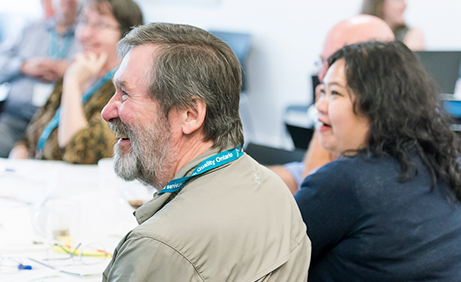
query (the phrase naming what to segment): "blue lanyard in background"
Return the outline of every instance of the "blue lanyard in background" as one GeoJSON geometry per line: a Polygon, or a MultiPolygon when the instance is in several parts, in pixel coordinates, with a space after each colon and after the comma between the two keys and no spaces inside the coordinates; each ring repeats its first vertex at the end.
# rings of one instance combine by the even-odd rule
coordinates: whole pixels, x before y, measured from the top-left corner
{"type": "Polygon", "coordinates": [[[64,59],[66,56],[69,50],[73,40],[73,36],[67,35],[62,37],[62,41],[58,45],[58,35],[56,31],[52,30],[50,34],[49,44],[48,49],[48,57],[55,59],[64,59]]]}
{"type": "MultiPolygon", "coordinates": [[[[59,120],[61,107],[59,107],[56,112],[54,116],[45,128],[40,137],[37,144],[37,151],[43,150],[45,142],[48,138],[51,133],[59,124],[59,120]]],[[[103,76],[100,80],[96,81],[88,91],[83,95],[82,100],[82,104],[95,92],[105,83],[112,78],[115,73],[117,69],[118,68],[115,68],[110,71],[103,76]]]]}
{"type": "Polygon", "coordinates": [[[181,189],[185,184],[189,180],[195,176],[199,175],[233,161],[241,157],[244,153],[240,145],[238,147],[221,152],[206,159],[199,164],[195,169],[190,176],[180,178],[171,180],[158,194],[175,192],[181,189]]]}

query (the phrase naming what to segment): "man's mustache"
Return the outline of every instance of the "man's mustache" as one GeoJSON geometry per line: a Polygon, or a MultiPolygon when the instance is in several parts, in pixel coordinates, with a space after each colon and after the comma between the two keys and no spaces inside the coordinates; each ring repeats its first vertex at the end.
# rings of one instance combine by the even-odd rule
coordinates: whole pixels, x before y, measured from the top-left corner
{"type": "Polygon", "coordinates": [[[131,136],[132,132],[127,125],[120,121],[122,120],[118,119],[115,119],[109,123],[109,126],[111,130],[112,131],[118,136],[125,136],[129,137],[131,136]]]}

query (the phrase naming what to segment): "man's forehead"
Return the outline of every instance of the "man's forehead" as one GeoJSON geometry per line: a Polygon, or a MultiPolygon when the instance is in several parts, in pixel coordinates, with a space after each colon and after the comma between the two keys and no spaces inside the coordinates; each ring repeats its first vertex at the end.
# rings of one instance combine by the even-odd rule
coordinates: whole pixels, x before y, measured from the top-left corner
{"type": "Polygon", "coordinates": [[[149,43],[147,44],[143,44],[135,46],[134,46],[129,50],[127,54],[131,53],[132,54],[136,54],[131,56],[141,57],[144,57],[144,59],[151,58],[159,51],[157,50],[161,47],[157,44],[149,43]]]}
{"type": "Polygon", "coordinates": [[[132,88],[138,88],[140,84],[145,85],[151,72],[152,60],[148,58],[152,57],[152,53],[154,52],[152,48],[139,48],[145,46],[143,45],[133,47],[123,58],[119,68],[114,77],[115,84],[126,89],[135,90],[132,88]]]}
{"type": "Polygon", "coordinates": [[[322,60],[326,60],[327,59],[333,54],[340,49],[345,45],[345,42],[343,38],[337,38],[330,38],[326,40],[320,56],[322,60]]]}

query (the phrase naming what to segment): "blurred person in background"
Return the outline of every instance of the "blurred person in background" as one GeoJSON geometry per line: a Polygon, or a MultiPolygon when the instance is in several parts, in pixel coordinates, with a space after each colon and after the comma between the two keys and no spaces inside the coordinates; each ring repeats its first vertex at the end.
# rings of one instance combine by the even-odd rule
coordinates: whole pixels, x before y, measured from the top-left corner
{"type": "Polygon", "coordinates": [[[79,49],[78,44],[74,41],[75,22],[79,0],[59,0],[55,6],[55,16],[32,24],[25,27],[18,39],[11,47],[0,51],[0,83],[8,83],[10,87],[3,109],[0,115],[0,157],[7,157],[16,142],[21,139],[26,128],[36,110],[45,103],[53,89],[54,82],[63,77],[69,63],[79,49]]]}
{"type": "MultiPolygon", "coordinates": [[[[327,59],[335,52],[346,45],[372,40],[387,41],[394,41],[394,36],[392,31],[384,21],[374,16],[366,15],[360,15],[341,21],[333,26],[328,33],[325,39],[319,62],[320,67],[318,72],[319,80],[322,81],[328,68],[327,59]]],[[[331,161],[336,159],[337,156],[329,152],[321,147],[318,140],[318,133],[316,129],[309,145],[305,158],[303,162],[294,162],[283,165],[268,167],[279,175],[289,188],[293,195],[297,192],[302,182],[307,175],[316,169],[331,161]]],[[[317,120],[317,114],[314,114],[311,123],[314,124],[317,120]]],[[[314,109],[310,112],[317,112],[313,104],[314,109]]]]}
{"type": "Polygon", "coordinates": [[[417,28],[407,26],[404,19],[404,12],[406,9],[407,5],[405,0],[364,0],[361,12],[363,14],[367,14],[376,16],[382,19],[390,26],[394,33],[396,40],[403,42],[413,51],[420,51],[425,49],[425,43],[424,36],[421,30],[417,28]]]}
{"type": "Polygon", "coordinates": [[[53,1],[57,1],[55,0],[40,0],[41,5],[43,10],[43,15],[45,19],[49,18],[54,15],[55,11],[54,13],[53,1]]]}
{"type": "Polygon", "coordinates": [[[111,80],[119,63],[117,56],[117,43],[132,27],[143,24],[143,18],[140,8],[133,0],[89,0],[84,2],[82,12],[78,19],[76,37],[83,50],[69,66],[62,80],[57,82],[53,92],[45,105],[38,110],[29,126],[22,141],[18,142],[11,152],[10,157],[16,159],[33,158],[51,160],[63,160],[70,163],[87,164],[96,164],[100,158],[112,157],[112,148],[115,142],[115,136],[110,130],[108,124],[101,119],[101,111],[114,93],[115,89],[111,80]]]}
{"type": "Polygon", "coordinates": [[[450,119],[440,104],[435,83],[414,54],[401,41],[388,42],[370,42],[347,46],[332,55],[328,60],[329,69],[321,85],[320,94],[316,104],[321,124],[319,128],[320,144],[326,150],[341,157],[327,164],[306,178],[295,197],[307,227],[307,233],[312,242],[312,262],[309,271],[309,281],[461,281],[461,169],[459,163],[461,152],[460,140],[450,128],[450,119]]]}

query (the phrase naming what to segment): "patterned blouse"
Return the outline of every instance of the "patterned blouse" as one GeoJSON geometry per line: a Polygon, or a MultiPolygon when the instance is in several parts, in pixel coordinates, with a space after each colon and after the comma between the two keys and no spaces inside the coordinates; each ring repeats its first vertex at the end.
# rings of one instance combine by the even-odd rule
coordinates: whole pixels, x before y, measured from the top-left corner
{"type": "Polygon", "coordinates": [[[46,103],[42,108],[38,109],[26,130],[24,138],[17,144],[23,144],[28,148],[29,158],[33,158],[47,160],[63,160],[66,162],[74,164],[97,164],[98,160],[104,158],[112,157],[113,153],[113,147],[116,141],[115,135],[109,128],[108,123],[101,118],[101,114],[102,110],[115,92],[111,79],[105,83],[87,99],[83,105],[83,109],[85,116],[88,121],[88,125],[76,133],[64,148],[60,148],[58,142],[58,132],[59,124],[51,133],[46,141],[42,152],[37,152],[37,147],[38,141],[42,133],[55,114],[61,103],[63,82],[61,78],[56,84],[53,92],[46,103]]]}

